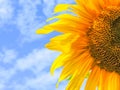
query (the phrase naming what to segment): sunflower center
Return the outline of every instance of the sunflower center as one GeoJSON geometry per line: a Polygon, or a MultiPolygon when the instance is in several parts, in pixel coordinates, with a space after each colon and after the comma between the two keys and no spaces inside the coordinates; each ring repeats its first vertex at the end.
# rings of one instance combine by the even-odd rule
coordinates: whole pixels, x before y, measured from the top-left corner
{"type": "Polygon", "coordinates": [[[90,49],[91,56],[95,59],[96,64],[101,68],[111,72],[115,71],[116,72],[120,74],[120,8],[112,7],[110,7],[102,11],[100,15],[97,17],[93,23],[93,24],[90,28],[87,34],[88,34],[90,49]]]}

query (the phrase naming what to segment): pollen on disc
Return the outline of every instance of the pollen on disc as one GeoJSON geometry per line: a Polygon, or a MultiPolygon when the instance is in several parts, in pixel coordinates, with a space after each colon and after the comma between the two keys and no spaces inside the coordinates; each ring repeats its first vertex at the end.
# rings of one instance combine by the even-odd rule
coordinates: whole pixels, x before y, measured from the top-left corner
{"type": "Polygon", "coordinates": [[[102,11],[100,15],[96,18],[89,30],[87,34],[88,35],[90,51],[91,55],[94,59],[94,62],[98,62],[100,63],[96,63],[99,67],[106,70],[111,72],[114,71],[120,74],[120,8],[114,7],[109,7],[102,11]]]}

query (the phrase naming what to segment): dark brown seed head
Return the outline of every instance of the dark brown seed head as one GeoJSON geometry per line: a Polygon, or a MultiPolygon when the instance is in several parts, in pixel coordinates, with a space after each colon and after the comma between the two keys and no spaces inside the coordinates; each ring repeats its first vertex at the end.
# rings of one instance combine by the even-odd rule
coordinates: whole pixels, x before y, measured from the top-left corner
{"type": "Polygon", "coordinates": [[[120,74],[120,8],[114,7],[110,7],[102,11],[100,15],[97,17],[93,23],[93,24],[90,28],[90,29],[87,34],[88,34],[89,44],[91,56],[94,58],[95,62],[99,62],[100,63],[95,63],[100,66],[100,68],[104,69],[111,72],[114,71],[120,74]]]}

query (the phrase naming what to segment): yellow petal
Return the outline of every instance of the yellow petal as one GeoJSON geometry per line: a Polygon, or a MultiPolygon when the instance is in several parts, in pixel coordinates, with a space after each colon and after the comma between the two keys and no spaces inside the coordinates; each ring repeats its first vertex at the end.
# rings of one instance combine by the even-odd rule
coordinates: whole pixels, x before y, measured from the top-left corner
{"type": "Polygon", "coordinates": [[[66,90],[79,90],[81,85],[82,85],[83,80],[84,82],[85,77],[89,71],[93,62],[92,58],[88,57],[87,56],[85,60],[83,64],[83,62],[79,63],[79,67],[76,68],[78,69],[76,69],[74,74],[73,75],[70,81],[70,82],[67,87],[66,90]]]}
{"type": "Polygon", "coordinates": [[[100,78],[98,88],[98,90],[104,90],[104,86],[106,78],[106,74],[105,76],[106,72],[103,68],[100,73],[100,78]]]}
{"type": "Polygon", "coordinates": [[[80,54],[82,51],[78,53],[77,52],[73,54],[69,59],[70,60],[64,61],[64,66],[62,72],[58,81],[60,82],[68,77],[74,73],[76,69],[77,71],[78,67],[79,69],[80,63],[84,63],[85,60],[83,60],[89,57],[87,56],[89,56],[87,51],[83,53],[80,55],[80,54]],[[77,56],[75,55],[74,54],[77,54],[77,56]],[[76,58],[75,59],[75,57],[76,57],[76,58]]]}
{"type": "Polygon", "coordinates": [[[46,44],[46,47],[52,50],[55,50],[66,53],[70,51],[71,47],[71,44],[70,43],[62,44],[59,42],[53,42],[46,44]]]}
{"type": "Polygon", "coordinates": [[[119,6],[120,4],[120,0],[105,0],[106,6],[119,6]]]}
{"type": "Polygon", "coordinates": [[[71,53],[62,53],[61,55],[57,57],[55,61],[53,63],[50,69],[51,74],[54,74],[54,71],[58,68],[62,66],[63,66],[65,60],[69,60],[68,59],[71,55],[71,53]]]}
{"type": "Polygon", "coordinates": [[[59,12],[64,11],[71,7],[71,4],[59,4],[55,7],[54,12],[55,13],[59,12]]]}
{"type": "Polygon", "coordinates": [[[55,37],[51,39],[49,43],[47,44],[46,45],[47,48],[54,50],[62,51],[62,52],[66,53],[70,51],[72,43],[75,41],[78,36],[78,35],[73,34],[69,33],[65,33],[67,34],[63,34],[55,37]]]}
{"type": "Polygon", "coordinates": [[[113,72],[109,73],[109,75],[107,77],[106,81],[105,82],[105,87],[104,85],[105,90],[120,90],[120,85],[119,87],[120,83],[120,77],[117,73],[113,72]]]}
{"type": "Polygon", "coordinates": [[[54,31],[55,30],[48,25],[47,25],[45,26],[44,27],[37,30],[36,31],[37,34],[47,34],[54,31]]]}
{"type": "MultiPolygon", "coordinates": [[[[80,11],[79,10],[79,14],[81,11],[86,14],[83,15],[85,15],[92,19],[93,16],[93,18],[96,17],[96,11],[92,11],[95,9],[94,4],[92,7],[91,3],[92,5],[91,0],[76,0],[77,3],[80,11]],[[91,18],[91,16],[92,16],[92,17],[91,18]]],[[[84,14],[80,14],[78,15],[82,15],[84,14]]],[[[96,1],[97,1],[98,0],[96,0],[96,1]]]]}
{"type": "Polygon", "coordinates": [[[113,72],[111,79],[111,84],[110,82],[111,86],[110,84],[111,88],[108,90],[120,90],[120,77],[117,73],[113,72]]]}
{"type": "Polygon", "coordinates": [[[101,69],[97,66],[95,66],[92,71],[88,79],[87,83],[85,87],[85,90],[96,90],[97,85],[99,80],[100,70],[101,69]]]}
{"type": "Polygon", "coordinates": [[[88,0],[87,7],[88,5],[88,8],[94,11],[99,14],[104,8],[105,6],[105,4],[103,0],[88,0]]]}

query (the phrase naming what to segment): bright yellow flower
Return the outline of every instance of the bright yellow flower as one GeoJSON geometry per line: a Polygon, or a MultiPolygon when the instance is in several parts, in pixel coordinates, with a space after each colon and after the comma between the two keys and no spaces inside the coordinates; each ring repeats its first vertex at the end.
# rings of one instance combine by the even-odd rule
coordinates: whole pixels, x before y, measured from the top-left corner
{"type": "Polygon", "coordinates": [[[89,74],[85,88],[85,90],[96,90],[97,87],[100,90],[120,90],[120,0],[76,0],[76,4],[62,4],[58,5],[55,9],[55,13],[60,12],[66,10],[70,11],[75,14],[73,14],[63,13],[51,19],[59,18],[56,22],[49,24],[45,26],[41,29],[37,30],[38,35],[39,34],[43,33],[45,34],[49,33],[55,30],[62,33],[62,34],[56,37],[52,38],[50,42],[46,45],[49,49],[61,51],[62,53],[54,62],[51,68],[51,73],[53,73],[55,69],[60,68],[58,67],[63,67],[58,83],[62,81],[71,77],[67,87],[66,86],[66,90],[79,90],[87,74],[89,73],[89,74]]]}

